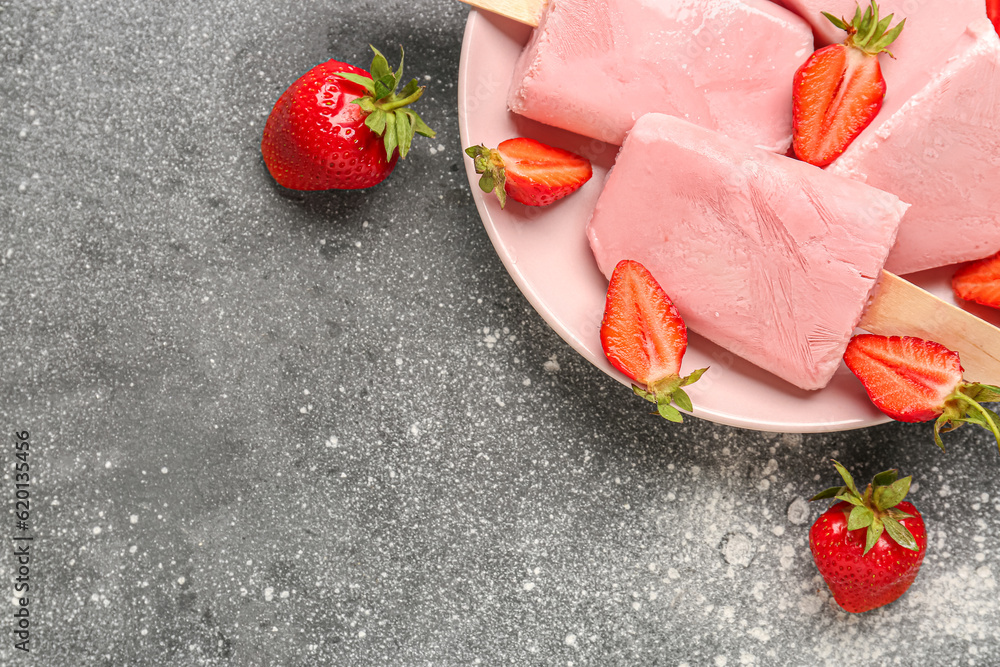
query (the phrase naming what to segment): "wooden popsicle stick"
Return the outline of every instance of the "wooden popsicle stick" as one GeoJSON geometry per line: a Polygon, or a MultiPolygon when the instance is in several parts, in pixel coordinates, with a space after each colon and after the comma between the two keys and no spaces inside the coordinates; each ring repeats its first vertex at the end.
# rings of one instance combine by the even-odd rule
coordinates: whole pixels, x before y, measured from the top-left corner
{"type": "Polygon", "coordinates": [[[883,271],[874,296],[863,315],[858,327],[879,335],[907,335],[935,341],[954,351],[958,352],[967,380],[993,384],[1000,384],[1000,329],[978,317],[949,303],[889,272],[883,271]]]}
{"type": "Polygon", "coordinates": [[[533,27],[537,27],[546,0],[460,0],[476,8],[485,10],[511,19],[533,27]]]}

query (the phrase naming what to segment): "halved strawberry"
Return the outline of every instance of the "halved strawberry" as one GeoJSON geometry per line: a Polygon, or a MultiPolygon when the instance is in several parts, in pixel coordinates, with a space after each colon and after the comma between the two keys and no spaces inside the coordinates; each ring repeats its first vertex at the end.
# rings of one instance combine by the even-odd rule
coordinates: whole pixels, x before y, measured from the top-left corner
{"type": "Polygon", "coordinates": [[[880,19],[876,2],[871,0],[871,4],[862,15],[860,5],[850,23],[823,11],[824,16],[839,28],[848,32],[845,43],[827,46],[814,52],[798,70],[793,78],[793,151],[799,159],[822,167],[835,160],[880,111],[886,91],[886,84],[877,58],[899,35],[905,23],[905,19],[889,30],[893,15],[880,19]]]}
{"type": "Polygon", "coordinates": [[[960,298],[996,308],[1000,308],[1000,253],[991,257],[973,262],[958,270],[952,278],[952,286],[955,294],[960,298]]]}
{"type": "Polygon", "coordinates": [[[592,177],[592,167],[590,161],[572,152],[551,146],[529,138],[519,137],[501,142],[496,149],[489,149],[484,145],[468,147],[465,152],[474,159],[476,173],[483,175],[478,184],[484,192],[495,191],[503,209],[507,195],[520,203],[531,206],[544,206],[564,197],[575,191],[592,177]]]}
{"type": "Polygon", "coordinates": [[[616,265],[610,280],[600,332],[601,343],[606,356],[613,366],[637,383],[633,389],[636,394],[656,404],[659,414],[670,421],[682,422],[682,415],[671,403],[689,412],[693,409],[690,399],[682,388],[696,381],[707,369],[700,369],[683,378],[680,375],[681,362],[687,346],[687,331],[683,320],[667,295],[649,271],[639,261],[623,260],[616,265]]]}
{"type": "Polygon", "coordinates": [[[862,382],[872,401],[881,411],[897,421],[920,422],[935,420],[934,441],[943,449],[940,433],[953,430],[964,423],[975,423],[991,431],[1000,446],[1000,416],[979,403],[1000,401],[1000,387],[964,381],[959,355],[938,343],[914,337],[882,336],[870,334],[853,336],[844,355],[844,362],[862,382]]]}

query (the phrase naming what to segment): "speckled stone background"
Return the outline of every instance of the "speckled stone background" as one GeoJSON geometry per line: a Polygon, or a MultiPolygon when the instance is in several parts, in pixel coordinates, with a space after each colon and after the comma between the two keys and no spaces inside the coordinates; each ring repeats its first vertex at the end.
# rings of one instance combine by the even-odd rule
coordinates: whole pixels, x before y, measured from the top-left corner
{"type": "MultiPolygon", "coordinates": [[[[935,449],[927,426],[893,424],[856,432],[802,436],[750,432],[690,419],[678,427],[654,418],[627,390],[583,361],[544,324],[508,278],[480,223],[463,171],[456,113],[456,80],[467,8],[456,0],[270,1],[0,1],[0,364],[0,406],[5,430],[31,432],[31,654],[14,650],[14,605],[0,615],[0,664],[61,666],[316,665],[833,665],[1000,665],[1000,606],[997,592],[1000,456],[987,434],[967,428],[949,435],[947,455],[935,449]],[[439,137],[422,139],[387,182],[370,191],[294,194],[277,189],[258,156],[262,125],[277,94],[313,64],[331,57],[367,65],[369,42],[389,52],[405,43],[407,71],[428,84],[420,111],[439,137]],[[912,498],[927,518],[931,547],[911,592],[891,606],[858,617],[839,612],[816,573],[807,545],[808,526],[821,510],[802,499],[837,480],[828,458],[837,457],[863,478],[895,464],[918,480],[912,498]]],[[[4,512],[0,561],[12,596],[14,516],[4,512]]],[[[2,447],[4,507],[13,508],[14,440],[7,434],[2,447]]]]}

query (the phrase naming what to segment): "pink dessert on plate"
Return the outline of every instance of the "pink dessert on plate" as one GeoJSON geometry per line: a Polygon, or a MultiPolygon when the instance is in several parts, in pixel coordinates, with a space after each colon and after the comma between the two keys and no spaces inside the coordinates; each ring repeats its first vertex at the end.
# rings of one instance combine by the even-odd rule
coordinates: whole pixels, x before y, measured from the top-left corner
{"type": "Polygon", "coordinates": [[[628,135],[598,201],[587,231],[599,267],[607,277],[620,259],[636,259],[649,270],[672,299],[690,329],[803,389],[822,389],[833,376],[880,273],[907,205],[891,194],[663,114],[642,115],[628,135]]]}
{"type": "Polygon", "coordinates": [[[791,85],[795,68],[812,50],[812,33],[806,21],[767,0],[549,0],[539,25],[515,66],[508,102],[510,110],[538,121],[613,144],[620,144],[637,117],[649,111],[668,113],[773,151],[784,152],[791,142],[791,85]]]}
{"type": "Polygon", "coordinates": [[[887,260],[886,269],[901,274],[986,257],[1000,250],[1000,103],[1000,40],[988,18],[973,21],[926,84],[903,103],[884,109],[871,125],[827,169],[859,180],[894,193],[912,205],[900,227],[897,243],[887,260]]]}

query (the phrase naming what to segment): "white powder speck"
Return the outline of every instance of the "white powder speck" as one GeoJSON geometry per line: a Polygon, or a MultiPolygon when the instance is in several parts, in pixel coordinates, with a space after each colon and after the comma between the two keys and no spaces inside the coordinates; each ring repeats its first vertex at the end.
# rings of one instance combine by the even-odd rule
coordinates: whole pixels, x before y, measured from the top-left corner
{"type": "Polygon", "coordinates": [[[530,591],[534,589],[536,585],[532,582],[525,582],[523,585],[523,589],[526,591],[530,591]]]}
{"type": "Polygon", "coordinates": [[[133,545],[129,547],[129,553],[132,554],[136,553],[137,550],[137,546],[133,545]]]}
{"type": "Polygon", "coordinates": [[[186,578],[182,576],[177,579],[177,583],[180,585],[182,585],[186,582],[186,578]]]}
{"type": "Polygon", "coordinates": [[[162,467],[161,469],[161,473],[163,474],[167,474],[169,471],[167,467],[162,467]]]}
{"type": "Polygon", "coordinates": [[[134,515],[130,515],[129,520],[131,524],[137,524],[139,518],[138,515],[132,514],[134,515]]]}
{"type": "Polygon", "coordinates": [[[810,515],[810,511],[808,503],[802,496],[795,498],[788,507],[786,515],[789,522],[795,525],[805,525],[808,521],[810,515]]]}
{"type": "Polygon", "coordinates": [[[561,368],[556,356],[552,355],[547,361],[543,363],[543,368],[546,372],[550,373],[554,373],[559,372],[561,368]]]}
{"type": "Polygon", "coordinates": [[[577,643],[577,638],[575,634],[570,633],[566,635],[564,641],[566,645],[575,647],[577,643]]]}
{"type": "Polygon", "coordinates": [[[273,600],[274,589],[271,587],[266,587],[264,590],[264,595],[265,601],[269,602],[273,600]]]}
{"type": "Polygon", "coordinates": [[[726,536],[723,540],[721,547],[724,559],[728,564],[743,567],[748,567],[752,561],[756,553],[756,548],[750,537],[743,533],[733,533],[726,536]]]}
{"type": "Polygon", "coordinates": [[[102,531],[101,527],[97,526],[95,526],[92,530],[93,534],[95,535],[99,535],[102,531]]]}

